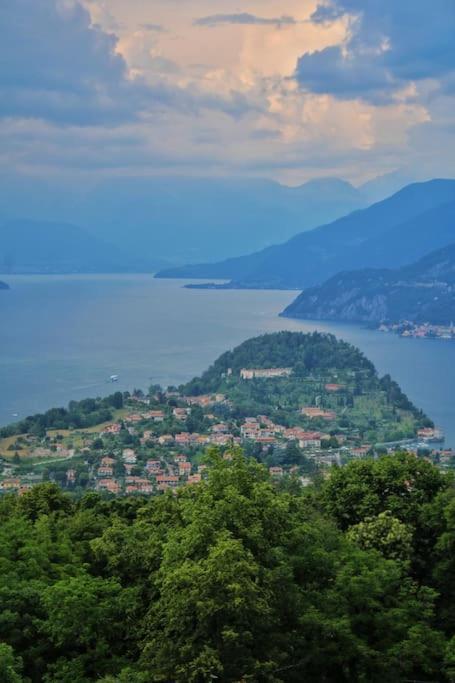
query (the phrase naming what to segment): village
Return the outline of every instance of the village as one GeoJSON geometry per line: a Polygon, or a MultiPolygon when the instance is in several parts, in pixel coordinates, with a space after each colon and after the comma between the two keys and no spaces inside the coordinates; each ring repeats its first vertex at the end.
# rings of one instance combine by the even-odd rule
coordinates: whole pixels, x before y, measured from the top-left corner
{"type": "Polygon", "coordinates": [[[450,325],[436,325],[428,323],[417,323],[409,321],[401,321],[397,323],[381,323],[378,329],[383,332],[392,332],[404,338],[417,338],[436,339],[451,340],[455,339],[455,327],[452,322],[450,325]]]}
{"type": "MultiPolygon", "coordinates": [[[[293,426],[281,424],[265,414],[237,416],[231,400],[221,393],[186,396],[175,389],[145,395],[141,392],[126,395],[122,408],[116,411],[116,420],[85,430],[49,430],[45,436],[21,435],[0,442],[0,493],[16,492],[22,493],[41,481],[54,480],[66,489],[81,493],[88,489],[112,495],[158,495],[168,490],[175,491],[181,486],[199,484],[207,474],[207,449],[216,447],[225,459],[232,457],[233,448],[238,447],[267,466],[271,476],[276,480],[293,476],[304,486],[309,484],[315,475],[324,476],[333,465],[342,465],[352,459],[368,457],[405,447],[416,453],[424,451],[426,456],[444,468],[454,467],[455,459],[452,450],[434,450],[430,444],[443,441],[443,437],[436,428],[419,428],[416,438],[405,443],[379,444],[363,441],[357,430],[337,429],[337,411],[317,405],[302,405],[292,417],[293,426]]],[[[241,381],[290,377],[291,368],[249,369],[240,370],[241,381]]],[[[329,381],[323,387],[328,397],[343,392],[344,385],[329,381]]]]}

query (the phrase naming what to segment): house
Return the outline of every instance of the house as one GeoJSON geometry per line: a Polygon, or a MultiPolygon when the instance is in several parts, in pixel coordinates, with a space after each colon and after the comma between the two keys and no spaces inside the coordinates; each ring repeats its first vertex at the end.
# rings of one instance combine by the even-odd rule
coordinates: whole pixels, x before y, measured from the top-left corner
{"type": "Polygon", "coordinates": [[[192,466],[190,462],[180,462],[179,464],[178,473],[179,471],[179,476],[182,477],[188,476],[191,472],[192,466]]]}
{"type": "Polygon", "coordinates": [[[125,484],[133,485],[132,484],[139,486],[146,485],[150,483],[148,479],[136,476],[127,476],[125,479],[125,484]]]}
{"type": "Polygon", "coordinates": [[[271,466],[273,467],[269,467],[269,472],[272,477],[282,477],[284,473],[283,468],[278,466],[271,466]]]}
{"type": "Polygon", "coordinates": [[[101,466],[98,468],[97,475],[99,477],[112,477],[113,475],[113,468],[110,466],[101,466]]]}
{"type": "Polygon", "coordinates": [[[158,443],[161,445],[169,445],[173,443],[174,443],[174,438],[172,435],[166,434],[165,435],[161,435],[158,439],[158,443]]]}
{"type": "Polygon", "coordinates": [[[189,484],[193,484],[200,483],[202,478],[201,479],[201,474],[197,473],[198,474],[193,474],[188,476],[188,480],[187,483],[189,484]]]}
{"type": "Polygon", "coordinates": [[[330,410],[326,410],[316,407],[306,406],[301,409],[301,413],[305,416],[311,418],[309,419],[314,419],[319,418],[330,421],[336,419],[336,413],[330,410]]]}
{"type": "Polygon", "coordinates": [[[12,491],[17,490],[20,488],[21,482],[19,478],[9,478],[11,479],[6,479],[1,482],[0,483],[0,489],[4,491],[12,491]]]}
{"type": "Polygon", "coordinates": [[[106,491],[113,494],[118,494],[120,491],[120,486],[118,482],[114,479],[99,479],[96,485],[96,489],[100,491],[106,491]]]}
{"type": "Polygon", "coordinates": [[[228,432],[229,428],[227,424],[223,423],[218,423],[216,424],[211,426],[209,430],[212,434],[224,434],[228,432]]]}
{"type": "Polygon", "coordinates": [[[138,423],[142,421],[143,419],[143,417],[139,414],[131,414],[127,416],[124,419],[126,423],[138,423]]]}
{"type": "Polygon", "coordinates": [[[143,483],[132,483],[126,485],[125,490],[127,494],[137,494],[148,495],[154,493],[154,486],[147,480],[143,483]]]}
{"type": "Polygon", "coordinates": [[[122,456],[125,463],[134,465],[137,461],[137,458],[134,450],[130,448],[125,448],[127,449],[123,449],[122,456]]]}
{"type": "Polygon", "coordinates": [[[179,479],[177,475],[173,474],[157,474],[156,481],[158,488],[162,485],[165,485],[166,487],[175,488],[179,485],[179,479]]]}
{"type": "Polygon", "coordinates": [[[367,455],[371,449],[371,445],[367,444],[366,444],[359,447],[351,449],[351,454],[355,457],[363,457],[367,455]]]}
{"type": "Polygon", "coordinates": [[[121,426],[118,422],[114,424],[110,424],[105,427],[101,433],[101,435],[118,434],[119,434],[121,430],[121,426]]]}
{"type": "Polygon", "coordinates": [[[245,418],[245,424],[241,425],[240,432],[242,437],[246,439],[255,439],[258,434],[260,430],[260,426],[256,419],[257,418],[245,418]]]}
{"type": "Polygon", "coordinates": [[[325,384],[325,390],[329,392],[338,392],[344,389],[344,386],[336,383],[329,383],[325,384]]]}
{"type": "Polygon", "coordinates": [[[311,447],[320,448],[321,446],[321,434],[318,432],[303,432],[299,437],[299,447],[303,449],[311,447]]]}
{"type": "Polygon", "coordinates": [[[102,466],[108,466],[106,467],[112,466],[116,463],[115,459],[109,456],[106,456],[102,458],[101,463],[102,466]]]}
{"type": "Polygon", "coordinates": [[[164,411],[160,410],[153,410],[143,415],[144,418],[153,420],[153,421],[158,423],[163,422],[165,418],[165,414],[164,411]]]}
{"type": "Polygon", "coordinates": [[[177,420],[181,421],[185,421],[187,418],[190,411],[186,408],[174,408],[173,411],[173,415],[177,420]]]}
{"type": "Polygon", "coordinates": [[[436,428],[423,428],[418,430],[417,435],[420,438],[425,441],[432,442],[441,442],[444,440],[444,436],[440,430],[436,428]]]}
{"type": "Polygon", "coordinates": [[[146,471],[150,473],[150,474],[155,473],[157,473],[161,471],[161,465],[159,460],[148,460],[145,467],[146,471]]]}
{"type": "Polygon", "coordinates": [[[193,435],[190,434],[186,432],[181,432],[183,433],[176,434],[175,437],[175,443],[179,445],[186,446],[187,446],[191,443],[193,435]]]}
{"type": "Polygon", "coordinates": [[[210,443],[214,445],[221,446],[225,446],[230,444],[234,438],[232,434],[215,434],[210,437],[210,443]]]}

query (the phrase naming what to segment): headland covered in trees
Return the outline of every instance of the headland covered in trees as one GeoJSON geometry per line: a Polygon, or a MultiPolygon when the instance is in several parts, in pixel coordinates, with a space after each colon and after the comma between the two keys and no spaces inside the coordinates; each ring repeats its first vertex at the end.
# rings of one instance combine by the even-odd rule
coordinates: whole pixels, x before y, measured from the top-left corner
{"type": "Polygon", "coordinates": [[[152,681],[253,681],[296,683],[303,680],[391,682],[455,680],[455,643],[454,598],[455,496],[451,456],[437,458],[429,442],[435,426],[407,398],[390,377],[379,378],[372,364],[356,349],[330,335],[281,333],[254,338],[220,357],[202,376],[179,388],[151,387],[149,393],[116,394],[104,399],[90,399],[39,415],[0,430],[2,465],[0,508],[0,674],[4,682],[148,683],[152,681]],[[417,443],[412,454],[384,441],[412,437],[417,443]]]}
{"type": "Polygon", "coordinates": [[[248,340],[232,351],[225,353],[200,377],[179,388],[151,386],[149,392],[117,393],[107,397],[70,402],[68,408],[55,408],[0,429],[0,455],[4,460],[0,491],[23,490],[42,480],[57,481],[78,496],[87,488],[117,494],[131,493],[152,494],[202,478],[200,467],[207,446],[241,446],[245,452],[267,466],[274,476],[308,476],[319,470],[363,456],[385,453],[387,449],[406,446],[425,453],[440,464],[449,467],[453,464],[452,453],[432,452],[430,444],[438,439],[438,433],[430,418],[413,405],[389,376],[379,377],[373,365],[360,351],[330,335],[282,332],[248,340]]]}

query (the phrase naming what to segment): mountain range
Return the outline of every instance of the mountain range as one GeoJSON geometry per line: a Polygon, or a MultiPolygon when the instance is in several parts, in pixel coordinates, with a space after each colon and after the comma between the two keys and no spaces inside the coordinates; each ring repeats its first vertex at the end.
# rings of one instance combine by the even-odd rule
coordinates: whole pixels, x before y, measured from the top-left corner
{"type": "Polygon", "coordinates": [[[432,250],[445,246],[455,239],[455,180],[436,179],[422,183],[415,183],[407,186],[392,196],[365,209],[359,210],[309,232],[300,233],[286,242],[246,256],[230,259],[217,263],[166,269],[158,273],[157,277],[202,278],[229,279],[229,284],[220,286],[231,288],[302,288],[314,286],[341,271],[365,267],[399,267],[410,263],[432,250]]]}
{"type": "Polygon", "coordinates": [[[417,323],[427,322],[433,324],[447,325],[455,319],[455,243],[443,248],[432,252],[415,263],[399,269],[365,269],[340,273],[319,286],[305,290],[283,313],[285,317],[363,322],[379,322],[384,321],[397,322],[405,320],[417,323]]]}
{"type": "Polygon", "coordinates": [[[104,272],[117,272],[150,269],[153,264],[147,261],[94,237],[78,227],[68,224],[21,220],[0,223],[0,272],[39,273],[104,272]]]}
{"type": "MultiPolygon", "coordinates": [[[[385,197],[389,188],[404,185],[406,180],[400,176],[384,177],[357,189],[345,181],[334,178],[317,179],[296,187],[288,187],[273,181],[247,178],[121,177],[106,179],[94,186],[83,186],[60,179],[50,180],[11,175],[0,177],[0,236],[11,221],[53,225],[64,233],[70,225],[73,239],[77,225],[83,231],[85,244],[90,236],[105,243],[104,256],[100,261],[100,269],[105,270],[107,260],[122,270],[135,269],[131,264],[131,257],[148,271],[152,263],[155,270],[169,264],[180,264],[199,261],[211,261],[256,251],[366,206],[378,195],[385,197]]],[[[68,254],[57,252],[54,244],[45,242],[46,235],[40,227],[42,247],[57,258],[56,262],[46,261],[46,267],[55,271],[68,254]]],[[[91,247],[90,270],[97,262],[94,256],[99,250],[99,242],[91,247]]],[[[15,265],[20,270],[29,266],[20,262],[20,252],[15,251],[15,265]]],[[[83,259],[76,264],[78,269],[87,268],[83,259]]],[[[67,238],[63,234],[58,237],[62,246],[67,238]]]]}

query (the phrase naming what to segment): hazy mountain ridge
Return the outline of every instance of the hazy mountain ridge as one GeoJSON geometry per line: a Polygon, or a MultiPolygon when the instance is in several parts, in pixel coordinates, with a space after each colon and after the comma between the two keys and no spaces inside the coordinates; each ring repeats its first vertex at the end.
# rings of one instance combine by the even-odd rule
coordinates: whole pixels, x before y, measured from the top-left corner
{"type": "Polygon", "coordinates": [[[298,187],[289,187],[270,180],[247,178],[234,179],[220,178],[147,177],[125,177],[106,180],[91,188],[69,187],[63,184],[55,186],[33,179],[1,179],[0,220],[27,219],[35,221],[78,225],[88,233],[123,250],[125,246],[137,258],[181,264],[193,261],[215,260],[258,250],[345,214],[368,203],[362,191],[345,181],[333,178],[313,180],[298,187]]]}
{"type": "Polygon", "coordinates": [[[339,273],[320,286],[303,291],[292,304],[286,308],[282,315],[289,317],[346,321],[353,322],[373,322],[406,320],[419,323],[448,324],[455,319],[455,243],[426,256],[414,264],[395,270],[385,270],[367,269],[339,273]]]}
{"type": "Polygon", "coordinates": [[[224,261],[217,264],[206,264],[170,269],[158,273],[158,277],[207,278],[219,278],[233,280],[230,286],[238,288],[302,288],[315,285],[343,270],[354,269],[360,264],[366,267],[399,267],[419,258],[429,251],[449,244],[454,237],[455,180],[435,180],[409,185],[394,195],[365,209],[356,211],[331,223],[294,237],[287,242],[250,255],[224,261]]]}
{"type": "Polygon", "coordinates": [[[68,224],[22,220],[11,220],[0,225],[0,269],[5,272],[28,273],[91,272],[130,271],[152,269],[152,262],[148,263],[145,259],[140,260],[127,251],[123,251],[94,237],[78,227],[68,224]]]}

